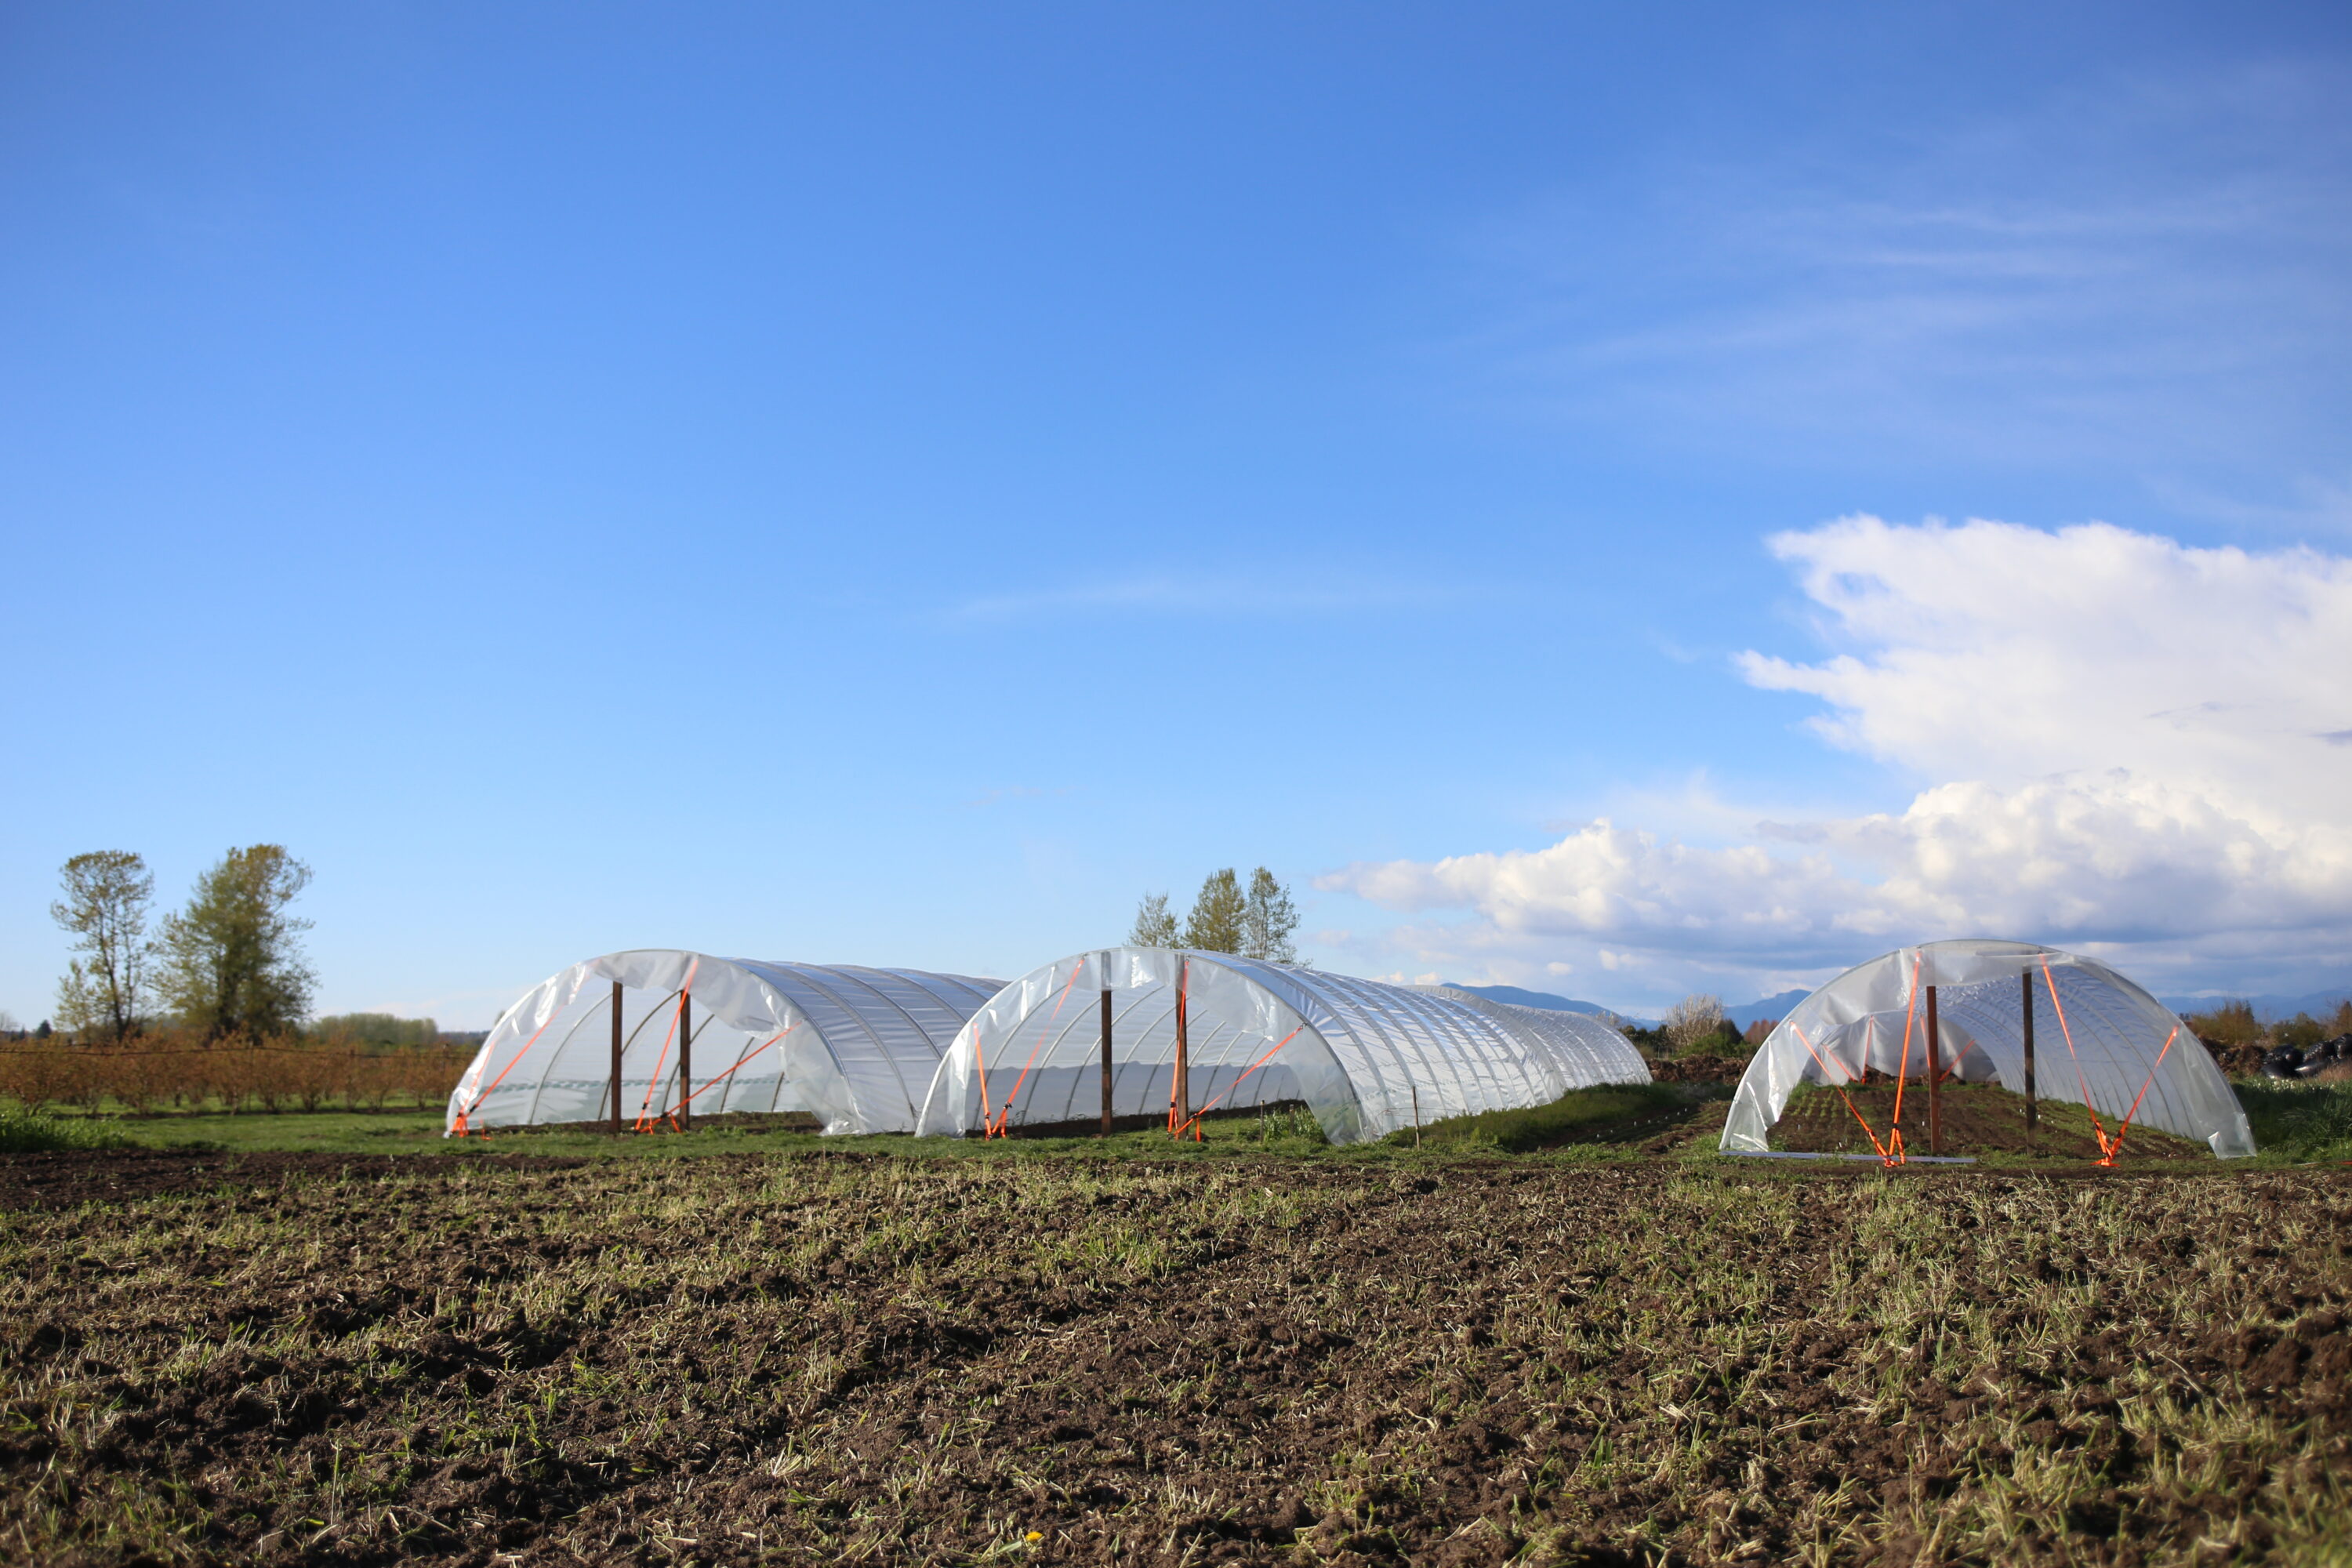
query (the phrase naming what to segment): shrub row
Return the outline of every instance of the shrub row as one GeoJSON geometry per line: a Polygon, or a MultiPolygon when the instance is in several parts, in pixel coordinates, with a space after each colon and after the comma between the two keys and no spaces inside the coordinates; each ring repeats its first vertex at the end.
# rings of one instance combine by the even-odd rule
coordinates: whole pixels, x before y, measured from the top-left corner
{"type": "Polygon", "coordinates": [[[169,1109],[237,1111],[437,1106],[446,1101],[471,1055],[471,1047],[433,1046],[383,1048],[345,1040],[288,1037],[258,1041],[233,1037],[210,1043],[168,1032],[143,1034],[121,1046],[76,1044],[56,1037],[0,1043],[0,1097],[36,1111],[47,1105],[77,1106],[93,1112],[110,1106],[142,1114],[169,1109]]]}

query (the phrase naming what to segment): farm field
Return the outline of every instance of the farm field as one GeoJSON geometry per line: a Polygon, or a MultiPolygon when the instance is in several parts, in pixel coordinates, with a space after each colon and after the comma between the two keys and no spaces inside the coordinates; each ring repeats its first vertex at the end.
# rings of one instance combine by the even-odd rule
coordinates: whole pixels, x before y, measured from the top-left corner
{"type": "Polygon", "coordinates": [[[2351,1562],[2352,1172],[2226,1170],[2172,1162],[2102,1173],[1777,1169],[1671,1162],[936,1159],[802,1152],[661,1161],[131,1152],[0,1157],[0,1551],[27,1562],[740,1563],[776,1561],[2298,1563],[2351,1562]]]}

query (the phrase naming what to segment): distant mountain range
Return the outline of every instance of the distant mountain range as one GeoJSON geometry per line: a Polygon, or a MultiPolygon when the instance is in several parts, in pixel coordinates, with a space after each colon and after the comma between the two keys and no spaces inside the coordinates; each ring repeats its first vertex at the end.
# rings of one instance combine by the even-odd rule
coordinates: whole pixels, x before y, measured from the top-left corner
{"type": "MultiPolygon", "coordinates": [[[[1465,984],[1454,987],[1497,1001],[1525,1006],[1591,1015],[1613,1015],[1615,1010],[1593,1003],[1505,985],[1480,986],[1465,984]]],[[[1739,1005],[1726,1007],[1727,1015],[1743,1029],[1760,1017],[1777,1021],[1811,992],[1799,989],[1739,1005]]],[[[1655,1026],[1658,1019],[1619,1014],[1639,1026],[1655,1026]]]]}
{"type": "MultiPolygon", "coordinates": [[[[2223,1000],[2241,999],[2251,1002],[2258,1017],[2265,1022],[2305,1013],[2324,1019],[2352,994],[2352,989],[2340,988],[2296,996],[2267,994],[2234,998],[2224,995],[2158,997],[2164,1005],[2183,1016],[2217,1007],[2223,1000]]],[[[1614,1010],[1594,1003],[1506,985],[1458,985],[1454,988],[1517,1005],[1591,1015],[1614,1014],[1614,1010]]],[[[1760,1017],[1778,1021],[1810,993],[1799,988],[1744,1005],[1727,1006],[1726,1013],[1743,1029],[1760,1017]]],[[[1626,1015],[1627,1021],[1642,1026],[1655,1026],[1657,1019],[1626,1015]]]]}

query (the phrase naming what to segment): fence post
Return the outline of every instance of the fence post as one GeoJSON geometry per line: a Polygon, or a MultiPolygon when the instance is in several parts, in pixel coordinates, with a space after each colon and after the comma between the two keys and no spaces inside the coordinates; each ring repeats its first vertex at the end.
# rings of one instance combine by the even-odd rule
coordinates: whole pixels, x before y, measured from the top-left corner
{"type": "Polygon", "coordinates": [[[678,1101],[676,1107],[675,1120],[681,1131],[691,1131],[691,1085],[690,1055],[692,1026],[689,993],[682,989],[679,999],[678,1101]]]}
{"type": "Polygon", "coordinates": [[[1190,1112],[1188,1065],[1188,1028],[1186,986],[1190,961],[1181,958],[1175,1016],[1175,1046],[1172,1074],[1170,1129],[1171,1135],[1177,1135],[1190,1112]]]}
{"type": "Polygon", "coordinates": [[[2034,1017],[2032,974],[2030,967],[2021,976],[2022,1018],[2022,1036],[2024,1068],[2025,1120],[2029,1147],[2035,1145],[2038,1131],[2038,1109],[2036,1100],[2034,1017]]]}
{"type": "Polygon", "coordinates": [[[1101,1136],[1108,1136],[1113,1132],[1114,1111],[1113,1090],[1114,1079],[1113,1058],[1113,992],[1108,984],[1108,963],[1101,977],[1105,983],[1100,994],[1101,1107],[1101,1136]]]}
{"type": "Polygon", "coordinates": [[[1931,1155],[1941,1155],[1943,1151],[1940,1112],[1940,1092],[1941,1064],[1937,987],[1931,984],[1926,987],[1928,1069],[1929,1126],[1929,1147],[1931,1155]]]}
{"type": "Polygon", "coordinates": [[[611,1047],[611,1094],[610,1130],[617,1135],[624,1128],[623,1101],[623,1063],[624,1043],[623,1007],[624,986],[617,979],[612,984],[610,1039],[611,1047]]]}

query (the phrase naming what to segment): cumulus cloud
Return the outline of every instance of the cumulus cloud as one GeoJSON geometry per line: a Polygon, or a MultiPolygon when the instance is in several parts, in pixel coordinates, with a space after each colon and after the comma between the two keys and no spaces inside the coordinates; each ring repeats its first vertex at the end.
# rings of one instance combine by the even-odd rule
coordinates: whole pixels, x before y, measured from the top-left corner
{"type": "Polygon", "coordinates": [[[1818,697],[1826,709],[1809,722],[1824,742],[1879,758],[1916,789],[1903,812],[1757,826],[1748,842],[1699,846],[1605,820],[1580,826],[1549,847],[1348,867],[1318,884],[1435,921],[1402,927],[1388,939],[1419,957],[1507,973],[1650,971],[1663,986],[1707,970],[1776,986],[1920,936],[1992,933],[2042,938],[2155,964],[2159,982],[2195,984],[2203,966],[2259,959],[2285,973],[2343,965],[2352,950],[2352,751],[2336,741],[2352,720],[2352,561],[2311,551],[2207,550],[2098,523],[2051,532],[1991,521],[1905,526],[1856,516],[1769,542],[1795,571],[1831,656],[1811,664],[1750,651],[1736,662],[1752,686],[1818,697]]]}

